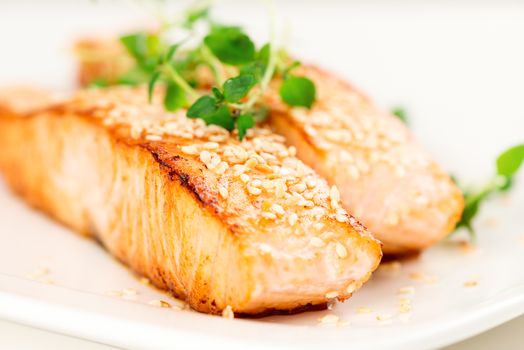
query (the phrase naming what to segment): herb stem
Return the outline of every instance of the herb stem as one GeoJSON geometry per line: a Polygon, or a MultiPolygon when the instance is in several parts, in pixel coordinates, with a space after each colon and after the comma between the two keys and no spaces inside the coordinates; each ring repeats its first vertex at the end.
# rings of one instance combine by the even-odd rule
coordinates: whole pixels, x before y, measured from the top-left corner
{"type": "Polygon", "coordinates": [[[221,64],[220,62],[213,54],[206,45],[203,45],[201,51],[202,55],[204,59],[211,69],[213,73],[216,85],[221,86],[225,80],[225,77],[222,70],[220,68],[221,64]]]}
{"type": "Polygon", "coordinates": [[[192,99],[196,99],[200,96],[199,95],[179,74],[170,64],[165,64],[162,68],[163,72],[167,74],[173,81],[189,95],[190,95],[192,99]]]}

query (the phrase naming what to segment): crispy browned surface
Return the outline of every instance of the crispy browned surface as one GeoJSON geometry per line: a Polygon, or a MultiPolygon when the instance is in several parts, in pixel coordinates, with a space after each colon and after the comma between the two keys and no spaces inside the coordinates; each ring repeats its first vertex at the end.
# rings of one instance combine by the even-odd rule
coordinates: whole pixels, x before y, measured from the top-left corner
{"type": "MultiPolygon", "coordinates": [[[[404,254],[421,250],[440,240],[453,230],[463,211],[463,196],[449,177],[424,151],[404,125],[393,116],[377,107],[372,101],[352,86],[333,75],[312,66],[306,66],[295,72],[309,77],[315,81],[318,94],[317,102],[311,111],[300,108],[291,109],[281,104],[277,95],[278,81],[274,85],[274,89],[267,95],[267,101],[273,109],[269,123],[274,130],[286,137],[287,143],[296,147],[298,157],[339,188],[344,206],[369,228],[372,233],[384,243],[383,252],[393,254],[404,254]]],[[[100,66],[112,66],[112,57],[103,52],[119,52],[126,56],[115,40],[111,50],[107,49],[109,41],[97,45],[92,42],[78,43],[96,56],[104,55],[104,62],[81,61],[80,70],[84,78],[80,83],[100,77],[100,66]]],[[[120,66],[122,73],[130,66],[120,66]]],[[[110,81],[115,76],[108,75],[110,81]]]]}
{"type": "MultiPolygon", "coordinates": [[[[98,239],[112,254],[139,273],[148,277],[157,286],[185,300],[195,309],[202,312],[219,313],[229,304],[235,313],[253,315],[274,311],[283,311],[324,304],[333,298],[325,295],[336,291],[340,300],[346,299],[368,279],[381,258],[380,245],[355,220],[340,209],[330,207],[327,183],[288,154],[286,162],[297,164],[308,180],[316,180],[318,197],[314,208],[304,208],[297,204],[290,204],[267,190],[253,197],[230,167],[223,174],[213,170],[196,155],[189,155],[182,151],[184,145],[208,146],[205,139],[186,139],[173,135],[164,136],[163,140],[148,141],[145,136],[133,137],[129,124],[111,119],[127,110],[142,122],[160,110],[137,100],[136,96],[145,97],[145,91],[119,90],[103,92],[85,92],[67,102],[22,116],[18,113],[0,108],[0,169],[10,186],[31,204],[81,233],[98,239]],[[286,215],[266,219],[264,210],[266,202],[281,203],[286,215]],[[229,195],[226,199],[219,195],[219,185],[228,187],[229,195]],[[293,226],[287,221],[292,213],[300,218],[293,226]],[[321,238],[325,246],[311,245],[312,238],[321,238]],[[339,245],[343,246],[347,256],[340,256],[339,245]],[[343,218],[335,220],[336,213],[343,218]]],[[[226,146],[244,147],[274,139],[271,134],[258,128],[242,145],[233,136],[219,142],[221,150],[226,146]]],[[[175,115],[150,118],[153,127],[169,118],[178,123],[175,134],[185,125],[195,122],[175,115]]],[[[252,178],[266,176],[253,168],[249,173],[252,178]]]]}

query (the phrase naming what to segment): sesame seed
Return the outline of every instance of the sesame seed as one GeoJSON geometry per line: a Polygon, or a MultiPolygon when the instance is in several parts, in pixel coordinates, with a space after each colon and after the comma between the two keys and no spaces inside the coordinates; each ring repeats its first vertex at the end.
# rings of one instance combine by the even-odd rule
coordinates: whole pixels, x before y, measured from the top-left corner
{"type": "Polygon", "coordinates": [[[219,144],[216,142],[207,142],[203,144],[203,148],[209,150],[214,150],[219,148],[219,144]]]}
{"type": "Polygon", "coordinates": [[[317,237],[312,237],[309,243],[311,246],[316,247],[322,247],[326,244],[325,243],[321,238],[317,237]]]}
{"type": "Polygon", "coordinates": [[[225,309],[224,309],[222,313],[222,317],[226,318],[227,319],[234,319],[234,313],[230,305],[227,305],[225,309]]]}
{"type": "Polygon", "coordinates": [[[220,194],[222,198],[226,199],[228,196],[228,192],[227,188],[223,186],[219,186],[218,188],[219,194],[220,194]]]}
{"type": "Polygon", "coordinates": [[[139,280],[140,283],[144,285],[150,285],[150,281],[149,279],[145,277],[141,277],[139,280]]]}
{"type": "Polygon", "coordinates": [[[316,180],[312,179],[308,179],[306,182],[306,187],[307,185],[308,189],[314,189],[317,185],[317,184],[316,180]]]}
{"type": "Polygon", "coordinates": [[[148,302],[148,304],[156,307],[167,308],[171,308],[170,302],[169,304],[168,302],[161,300],[152,300],[148,302]]]}
{"type": "Polygon", "coordinates": [[[318,231],[319,231],[324,227],[324,223],[320,222],[313,224],[313,228],[318,231]]]}
{"type": "Polygon", "coordinates": [[[335,217],[335,218],[337,221],[342,223],[347,222],[347,216],[342,214],[337,214],[335,217]]]}
{"type": "Polygon", "coordinates": [[[468,288],[477,286],[479,283],[478,279],[470,279],[472,280],[467,280],[469,281],[464,282],[464,287],[468,287],[468,288]]]}
{"type": "Polygon", "coordinates": [[[353,282],[349,284],[346,289],[346,293],[351,294],[356,290],[362,286],[362,283],[357,282],[353,282]]]}
{"type": "Polygon", "coordinates": [[[338,322],[339,321],[339,317],[336,315],[327,315],[320,318],[317,320],[322,324],[333,324],[338,322]]]}
{"type": "Polygon", "coordinates": [[[122,290],[122,293],[125,295],[136,295],[139,293],[134,289],[130,288],[126,288],[122,290]]]}
{"type": "Polygon", "coordinates": [[[200,160],[205,164],[207,164],[211,162],[212,154],[208,151],[205,150],[200,153],[200,160]]]}
{"type": "Polygon", "coordinates": [[[338,186],[333,185],[330,190],[330,196],[332,200],[336,202],[340,201],[340,193],[337,187],[338,186]]]}
{"type": "Polygon", "coordinates": [[[298,215],[294,213],[293,213],[289,215],[288,220],[289,224],[292,226],[294,226],[298,220],[298,215]]]}
{"type": "Polygon", "coordinates": [[[258,161],[256,158],[252,158],[248,159],[245,163],[245,166],[249,168],[253,168],[257,166],[259,162],[258,161]]]}
{"type": "Polygon", "coordinates": [[[373,311],[369,308],[365,307],[360,307],[357,309],[357,313],[360,314],[368,314],[372,312],[373,311]]]}
{"type": "Polygon", "coordinates": [[[251,186],[256,187],[260,187],[262,185],[262,181],[258,179],[254,179],[250,184],[251,186]]]}
{"type": "Polygon", "coordinates": [[[388,314],[383,314],[381,315],[377,315],[376,318],[378,321],[386,321],[391,319],[392,317],[392,315],[388,314]]]}
{"type": "Polygon", "coordinates": [[[146,135],[145,139],[149,141],[160,141],[162,140],[162,136],[158,135],[154,135],[150,134],[151,135],[146,135]]]}
{"type": "Polygon", "coordinates": [[[326,298],[332,299],[337,297],[339,294],[339,292],[337,291],[334,291],[326,293],[326,298]]]}
{"type": "Polygon", "coordinates": [[[274,213],[268,212],[262,212],[262,214],[261,214],[263,218],[267,219],[272,220],[276,219],[276,215],[274,213]]]}
{"type": "Polygon", "coordinates": [[[285,211],[281,205],[275,203],[275,204],[272,205],[271,208],[272,211],[279,215],[284,215],[285,213],[285,211]]]}
{"type": "Polygon", "coordinates": [[[348,255],[347,248],[339,242],[337,242],[336,245],[336,252],[339,258],[343,259],[347,257],[348,255]]]}
{"type": "Polygon", "coordinates": [[[260,195],[262,192],[263,191],[259,188],[251,186],[246,187],[248,188],[248,192],[253,195],[260,195]]]}
{"type": "Polygon", "coordinates": [[[250,179],[249,175],[248,175],[244,173],[242,173],[241,175],[240,173],[240,178],[242,182],[247,183],[250,179]]]}
{"type": "Polygon", "coordinates": [[[404,286],[406,287],[402,287],[398,290],[398,294],[414,294],[415,292],[415,288],[412,286],[404,286]]]}
{"type": "Polygon", "coordinates": [[[197,155],[199,152],[198,148],[196,146],[192,145],[188,146],[185,146],[181,147],[181,151],[186,154],[191,155],[197,155]]]}

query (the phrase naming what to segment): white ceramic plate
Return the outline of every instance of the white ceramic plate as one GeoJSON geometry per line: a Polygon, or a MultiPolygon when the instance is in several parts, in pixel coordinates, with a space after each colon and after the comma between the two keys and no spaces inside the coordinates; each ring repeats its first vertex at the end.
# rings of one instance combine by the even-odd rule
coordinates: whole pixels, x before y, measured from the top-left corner
{"type": "MultiPolygon", "coordinates": [[[[56,331],[127,348],[164,348],[208,346],[217,348],[320,347],[371,349],[426,349],[440,347],[471,336],[524,313],[524,219],[524,179],[521,175],[520,184],[510,197],[495,200],[484,207],[478,222],[478,246],[472,250],[454,241],[446,241],[413,259],[381,268],[371,281],[349,301],[330,310],[252,320],[230,320],[198,314],[188,310],[164,309],[148,305],[149,300],[166,299],[175,307],[184,305],[141,283],[124,267],[112,259],[96,244],[78,237],[13,197],[0,181],[0,317],[56,331]],[[136,290],[138,295],[125,298],[108,295],[126,288],[136,290]],[[338,324],[319,324],[318,319],[326,315],[339,315],[338,324]],[[405,302],[410,299],[411,312],[401,313],[405,302]],[[398,294],[400,289],[414,292],[410,294],[398,294]]],[[[280,14],[291,19],[294,50],[347,76],[370,92],[385,106],[400,102],[410,111],[413,130],[442,163],[462,178],[480,181],[490,175],[496,153],[508,146],[522,140],[524,135],[524,106],[522,96],[524,49],[517,44],[524,29],[523,3],[486,2],[476,6],[464,4],[451,7],[429,3],[349,2],[289,2],[280,4],[280,14]]],[[[84,3],[41,5],[37,2],[20,2],[16,4],[0,3],[0,41],[11,49],[1,53],[0,81],[4,83],[21,80],[59,87],[69,87],[73,71],[65,48],[76,33],[90,32],[89,28],[116,26],[128,20],[111,3],[105,9],[84,3]]],[[[245,2],[227,6],[222,12],[225,17],[240,19],[262,36],[263,23],[257,18],[258,6],[245,2]]]]}

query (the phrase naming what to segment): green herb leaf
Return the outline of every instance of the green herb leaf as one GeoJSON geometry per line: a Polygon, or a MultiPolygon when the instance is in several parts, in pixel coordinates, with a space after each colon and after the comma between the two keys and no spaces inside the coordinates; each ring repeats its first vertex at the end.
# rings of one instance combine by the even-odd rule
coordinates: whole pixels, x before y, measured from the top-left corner
{"type": "Polygon", "coordinates": [[[286,79],[289,73],[293,70],[297,68],[301,65],[301,62],[299,61],[294,61],[294,62],[289,65],[289,66],[285,68],[282,74],[284,77],[284,79],[286,79]]]}
{"type": "Polygon", "coordinates": [[[242,141],[248,129],[252,128],[255,124],[255,121],[253,116],[249,114],[241,114],[236,120],[236,125],[238,132],[240,141],[241,140],[242,141]]]}
{"type": "Polygon", "coordinates": [[[391,113],[394,115],[403,122],[403,123],[407,125],[408,123],[407,113],[406,112],[404,108],[400,107],[395,107],[397,108],[392,109],[391,113]]]}
{"type": "Polygon", "coordinates": [[[164,105],[165,109],[171,112],[174,112],[179,109],[187,106],[188,104],[187,98],[185,92],[176,84],[173,83],[168,85],[164,99],[164,105]]]}
{"type": "Polygon", "coordinates": [[[258,51],[256,59],[261,63],[267,66],[268,65],[271,52],[271,47],[269,43],[267,43],[258,51]]]}
{"type": "Polygon", "coordinates": [[[187,28],[192,28],[194,24],[200,20],[209,18],[209,10],[210,10],[208,6],[205,7],[202,7],[189,10],[186,15],[186,19],[184,25],[187,28]]]}
{"type": "Polygon", "coordinates": [[[236,77],[228,79],[224,84],[224,97],[228,102],[235,103],[239,101],[247,95],[251,89],[256,83],[255,78],[250,74],[245,75],[240,75],[236,77]]]}
{"type": "Polygon", "coordinates": [[[524,161],[524,144],[520,144],[509,149],[504,152],[498,157],[497,162],[497,171],[499,175],[505,176],[509,178],[513,177],[519,169],[524,161]]]}
{"type": "Polygon", "coordinates": [[[147,53],[147,34],[142,32],[138,32],[140,33],[135,33],[127,35],[120,37],[120,40],[130,54],[138,61],[140,61],[144,59],[147,53]]]}
{"type": "Polygon", "coordinates": [[[239,65],[246,64],[254,60],[255,56],[255,46],[251,39],[238,28],[236,27],[221,27],[215,29],[204,38],[204,43],[221,62],[232,65],[239,65]]]}
{"type": "Polygon", "coordinates": [[[524,160],[524,143],[509,149],[500,154],[497,160],[497,174],[493,179],[480,189],[464,191],[465,204],[465,208],[461,218],[456,227],[465,227],[474,238],[475,232],[473,226],[473,221],[476,216],[481,205],[486,199],[492,196],[509,190],[513,182],[513,177],[518,171],[524,160]]]}
{"type": "Polygon", "coordinates": [[[169,62],[171,61],[173,57],[180,45],[181,44],[174,44],[170,46],[164,58],[165,62],[169,62]]]}
{"type": "Polygon", "coordinates": [[[249,75],[253,76],[256,82],[259,82],[262,78],[266,69],[267,66],[263,63],[258,61],[255,61],[243,66],[240,70],[240,74],[243,75],[249,75]]]}
{"type": "Polygon", "coordinates": [[[201,118],[203,119],[211,115],[217,111],[217,102],[215,98],[206,95],[201,97],[194,102],[190,107],[187,112],[187,117],[192,118],[201,118]]]}
{"type": "Polygon", "coordinates": [[[292,76],[288,76],[283,82],[280,89],[280,95],[283,101],[290,106],[302,106],[310,109],[315,100],[316,96],[316,90],[315,86],[311,80],[305,77],[292,76]]]}
{"type": "Polygon", "coordinates": [[[159,59],[159,53],[161,49],[161,45],[160,38],[156,35],[141,32],[122,36],[120,39],[121,43],[124,45],[128,52],[135,60],[139,66],[146,70],[151,72],[155,69],[159,59]]]}
{"type": "Polygon", "coordinates": [[[225,98],[223,94],[218,88],[214,87],[212,88],[212,92],[215,97],[217,103],[223,102],[225,98]]]}
{"type": "Polygon", "coordinates": [[[154,91],[155,84],[156,84],[161,74],[159,73],[161,72],[155,72],[151,77],[148,86],[148,96],[149,104],[150,102],[151,104],[154,91]]]}
{"type": "Polygon", "coordinates": [[[234,120],[228,107],[224,106],[218,108],[215,112],[207,116],[202,118],[208,125],[212,124],[220,126],[230,131],[234,129],[235,125],[234,120]]]}

